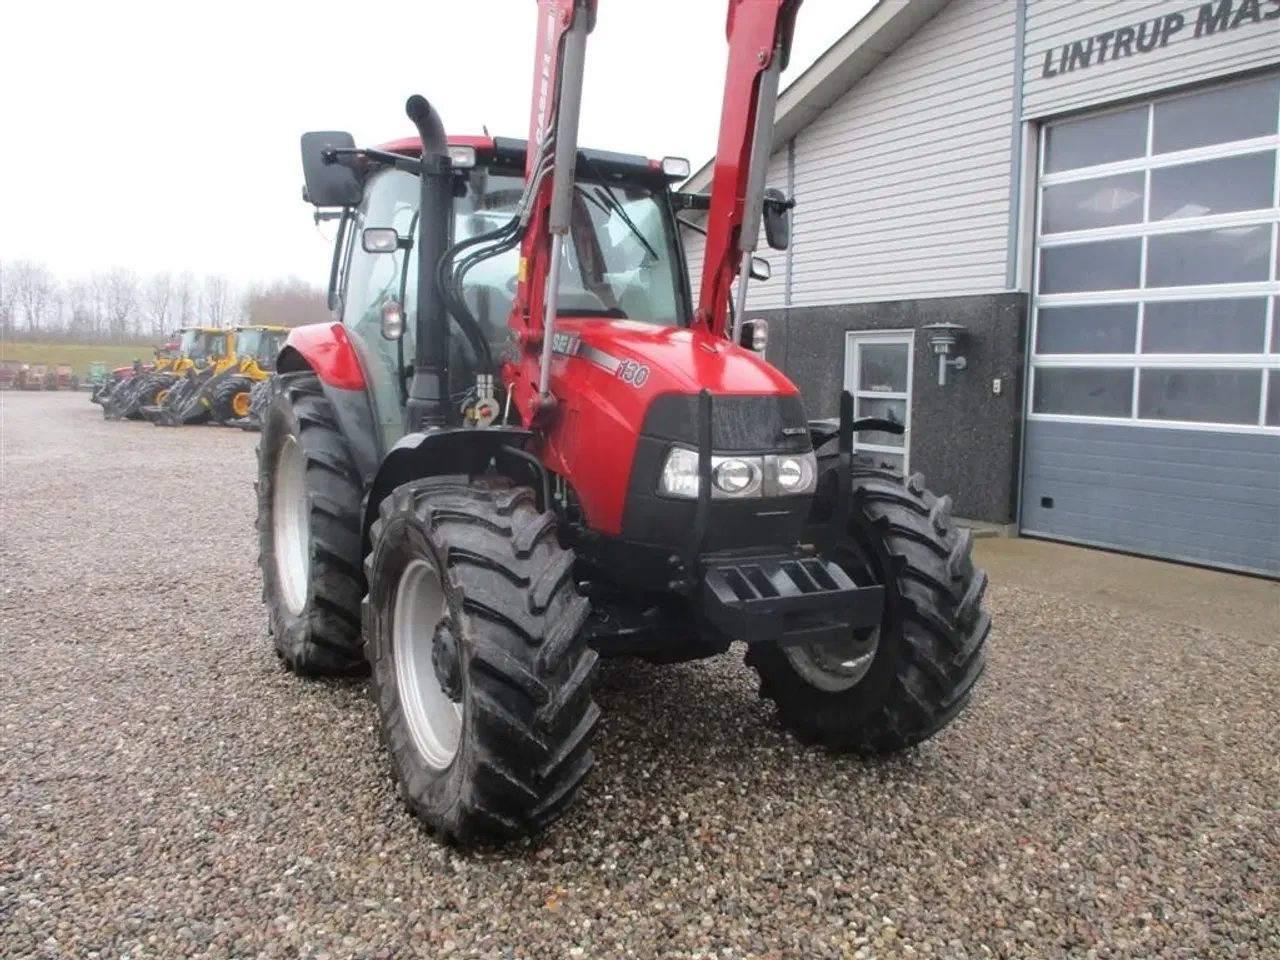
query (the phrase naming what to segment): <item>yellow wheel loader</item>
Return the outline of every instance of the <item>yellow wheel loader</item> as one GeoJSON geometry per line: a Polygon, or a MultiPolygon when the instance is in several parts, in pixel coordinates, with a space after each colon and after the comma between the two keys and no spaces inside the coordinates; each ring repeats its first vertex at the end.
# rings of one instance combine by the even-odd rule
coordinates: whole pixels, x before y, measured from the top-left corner
{"type": "Polygon", "coordinates": [[[276,358],[290,329],[282,326],[255,325],[235,327],[234,334],[237,362],[234,368],[218,378],[204,394],[203,399],[211,413],[212,423],[241,426],[251,416],[255,385],[265,382],[274,371],[276,358]]]}
{"type": "Polygon", "coordinates": [[[235,369],[238,363],[234,328],[195,328],[191,351],[185,349],[154,395],[152,403],[140,407],[142,415],[157,426],[177,426],[207,422],[210,418],[209,406],[204,402],[210,385],[223,375],[235,369]]]}
{"type": "Polygon", "coordinates": [[[268,378],[289,328],[263,325],[242,325],[218,331],[218,347],[202,367],[183,370],[181,377],[161,399],[155,411],[143,411],[158,426],[177,426],[212,422],[224,423],[249,416],[254,384],[268,378]]]}

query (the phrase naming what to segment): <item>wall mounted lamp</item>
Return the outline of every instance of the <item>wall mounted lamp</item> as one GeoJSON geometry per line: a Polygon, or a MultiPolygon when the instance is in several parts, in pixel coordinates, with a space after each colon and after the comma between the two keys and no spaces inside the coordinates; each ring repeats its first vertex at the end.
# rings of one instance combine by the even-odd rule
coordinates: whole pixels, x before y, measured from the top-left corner
{"type": "Polygon", "coordinates": [[[964,325],[950,322],[939,322],[925,325],[923,329],[929,332],[929,342],[938,357],[938,384],[943,387],[946,383],[948,366],[962,371],[968,366],[965,356],[948,357],[952,349],[965,337],[967,329],[964,325]]]}

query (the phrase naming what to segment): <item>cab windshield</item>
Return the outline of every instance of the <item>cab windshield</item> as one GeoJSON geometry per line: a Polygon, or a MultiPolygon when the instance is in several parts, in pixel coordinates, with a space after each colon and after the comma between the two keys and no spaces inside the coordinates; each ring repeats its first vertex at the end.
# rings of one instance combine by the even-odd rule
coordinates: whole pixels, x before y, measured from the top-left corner
{"type": "Polygon", "coordinates": [[[238,356],[266,362],[273,361],[277,355],[286,335],[282,332],[259,329],[242,329],[237,332],[237,340],[236,347],[238,356]]]}
{"type": "MultiPolygon", "coordinates": [[[[659,189],[636,182],[615,181],[604,182],[580,179],[575,185],[570,230],[562,249],[558,315],[625,319],[672,327],[687,322],[687,308],[681,294],[673,222],[659,189]]],[[[415,175],[387,170],[368,184],[364,209],[357,215],[351,239],[352,261],[345,291],[344,321],[374,344],[381,340],[378,330],[383,304],[402,295],[406,316],[405,353],[412,357],[417,274],[416,252],[368,255],[361,250],[359,234],[365,228],[394,227],[402,237],[412,236],[419,202],[419,184],[415,175]]],[[[455,202],[452,243],[493,231],[511,220],[524,187],[522,176],[477,169],[470,173],[455,202]]],[[[496,352],[506,340],[507,323],[515,294],[520,254],[518,247],[476,263],[465,275],[462,296],[496,352]]],[[[451,325],[451,341],[463,340],[455,320],[451,325]]]]}
{"type": "Polygon", "coordinates": [[[181,354],[198,363],[202,363],[213,357],[226,356],[226,339],[224,334],[197,330],[188,330],[183,333],[180,349],[181,354]]]}
{"type": "Polygon", "coordinates": [[[237,331],[236,343],[237,355],[246,358],[260,358],[265,331],[252,329],[242,329],[237,331]]]}
{"type": "MultiPolygon", "coordinates": [[[[603,183],[579,180],[575,185],[570,226],[561,256],[558,307],[560,317],[586,316],[633,320],[668,326],[678,325],[683,318],[675,280],[676,268],[661,201],[648,186],[625,182],[603,183]]],[[[469,179],[467,192],[455,204],[454,242],[493,231],[511,220],[523,189],[523,178],[480,171],[469,179]]],[[[467,303],[485,328],[499,337],[504,334],[514,296],[520,256],[518,248],[480,262],[466,274],[464,289],[467,303]]]]}
{"type": "Polygon", "coordinates": [[[258,359],[267,362],[274,363],[287,338],[287,334],[280,331],[264,331],[261,352],[257,354],[258,359]]]}
{"type": "MultiPolygon", "coordinates": [[[[558,316],[607,317],[667,326],[687,325],[689,309],[681,272],[675,224],[661,184],[579,179],[572,202],[570,231],[561,250],[558,316]]],[[[345,237],[346,263],[341,291],[343,322],[365,349],[376,371],[370,378],[376,416],[385,444],[393,444],[404,431],[401,410],[404,373],[416,353],[417,247],[392,253],[366,253],[360,235],[367,228],[394,228],[401,237],[415,237],[421,183],[414,174],[391,169],[371,177],[345,237]],[[401,303],[405,314],[404,336],[395,342],[381,336],[382,309],[392,299],[401,303]]],[[[492,358],[500,357],[506,343],[509,317],[515,296],[520,254],[519,247],[475,264],[463,278],[462,296],[489,344],[492,358]]],[[[510,222],[525,186],[519,173],[478,168],[469,172],[455,192],[452,243],[492,231],[510,222]]],[[[480,361],[455,317],[449,316],[449,358],[451,402],[462,403],[480,361]]]]}

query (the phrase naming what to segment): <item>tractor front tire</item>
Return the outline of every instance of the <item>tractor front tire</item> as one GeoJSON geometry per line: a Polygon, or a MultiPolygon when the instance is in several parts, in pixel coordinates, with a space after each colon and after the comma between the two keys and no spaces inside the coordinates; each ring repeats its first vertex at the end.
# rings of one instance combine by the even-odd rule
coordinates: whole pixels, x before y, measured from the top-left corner
{"type": "MultiPolygon", "coordinates": [[[[805,743],[856,753],[889,754],[920,744],[950,724],[964,710],[985,667],[985,648],[991,620],[983,604],[988,575],[972,562],[972,533],[951,523],[951,498],[933,496],[918,473],[905,480],[893,471],[855,465],[852,473],[853,507],[846,533],[837,543],[835,559],[857,584],[881,583],[885,588],[885,609],[880,626],[842,645],[819,648],[782,648],[773,644],[752,644],[745,658],[760,677],[760,695],[775,703],[781,724],[805,743]]],[[[836,491],[836,473],[831,469],[823,475],[812,518],[819,523],[831,517],[836,491]]]]}
{"type": "Polygon", "coordinates": [[[360,604],[365,588],[361,565],[361,486],[359,475],[318,377],[311,370],[280,376],[267,405],[257,455],[259,472],[256,480],[258,552],[269,625],[276,652],[290,670],[304,676],[347,675],[366,669],[361,646],[360,604]]]}
{"type": "Polygon", "coordinates": [[[562,815],[595,763],[593,743],[600,712],[589,690],[598,657],[581,636],[590,605],[577,591],[573,575],[574,554],[558,545],[555,514],[537,510],[533,492],[499,477],[451,476],[414,481],[400,486],[381,503],[365,568],[370,593],[365,600],[366,653],[372,668],[372,686],[395,781],[406,807],[444,842],[462,847],[496,844],[538,834],[562,815]]]}

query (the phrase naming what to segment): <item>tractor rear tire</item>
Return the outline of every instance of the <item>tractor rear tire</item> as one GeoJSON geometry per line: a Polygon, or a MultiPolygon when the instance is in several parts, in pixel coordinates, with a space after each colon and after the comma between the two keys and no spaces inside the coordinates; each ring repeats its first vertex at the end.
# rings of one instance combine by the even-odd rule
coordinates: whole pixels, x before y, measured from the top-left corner
{"type": "Polygon", "coordinates": [[[220,424],[248,416],[251,408],[253,380],[244,376],[233,376],[223,381],[214,389],[210,402],[210,411],[213,422],[220,424]]]}
{"type": "Polygon", "coordinates": [[[317,375],[309,371],[280,375],[267,405],[257,454],[258,474],[256,481],[258,551],[270,631],[277,654],[289,669],[302,676],[348,675],[366,670],[361,644],[360,602],[366,588],[361,567],[361,480],[317,375]]]}
{"type": "MultiPolygon", "coordinates": [[[[855,492],[849,525],[837,548],[836,559],[856,583],[878,582],[885,586],[885,610],[879,629],[861,638],[863,645],[834,651],[785,650],[773,644],[751,645],[745,660],[760,675],[760,696],[775,702],[781,724],[805,743],[858,753],[887,754],[923,743],[952,722],[964,709],[984,668],[991,620],[983,604],[988,575],[973,564],[971,532],[951,523],[951,498],[933,496],[918,473],[905,480],[895,471],[854,465],[852,479],[855,492]]],[[[822,474],[812,520],[821,521],[831,516],[836,490],[834,470],[822,474]]]]}
{"type": "Polygon", "coordinates": [[[558,544],[554,512],[538,512],[533,492],[499,477],[452,476],[414,481],[400,486],[381,503],[365,568],[370,593],[365,599],[366,654],[372,666],[372,688],[380,714],[382,740],[389,753],[395,782],[406,808],[444,842],[462,847],[497,844],[541,833],[564,813],[595,764],[593,744],[600,713],[589,689],[598,658],[581,633],[590,605],[578,592],[573,576],[574,554],[558,544]]]}

